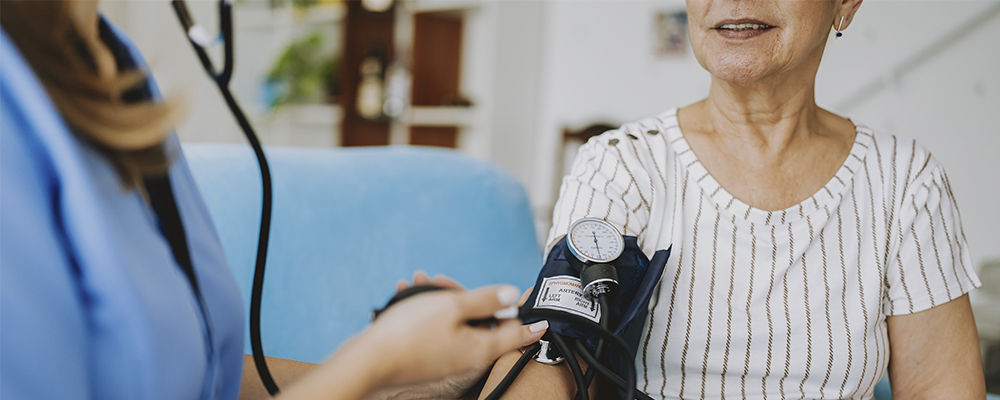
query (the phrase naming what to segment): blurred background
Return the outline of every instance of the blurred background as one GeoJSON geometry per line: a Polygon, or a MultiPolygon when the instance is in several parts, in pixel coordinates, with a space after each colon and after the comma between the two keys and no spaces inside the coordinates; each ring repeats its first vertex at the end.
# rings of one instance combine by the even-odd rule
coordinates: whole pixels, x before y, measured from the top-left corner
{"type": "MultiPolygon", "coordinates": [[[[539,240],[544,240],[562,176],[581,142],[616,125],[697,101],[706,95],[710,78],[693,57],[687,40],[685,4],[680,0],[519,1],[515,0],[236,0],[235,11],[236,68],[232,88],[266,145],[325,146],[424,145],[446,147],[498,164],[516,176],[529,192],[539,240]]],[[[817,102],[825,108],[883,133],[916,138],[946,166],[963,218],[964,231],[984,286],[972,296],[982,343],[989,391],[1000,393],[1000,44],[1000,1],[890,1],[867,0],[842,38],[830,39],[817,81],[817,102]]],[[[164,93],[184,96],[189,106],[188,119],[177,129],[183,142],[244,142],[243,137],[212,82],[205,75],[166,1],[114,1],[102,2],[103,13],[132,37],[144,54],[164,93]]],[[[215,1],[188,1],[196,20],[215,32],[218,18],[215,1]]]]}

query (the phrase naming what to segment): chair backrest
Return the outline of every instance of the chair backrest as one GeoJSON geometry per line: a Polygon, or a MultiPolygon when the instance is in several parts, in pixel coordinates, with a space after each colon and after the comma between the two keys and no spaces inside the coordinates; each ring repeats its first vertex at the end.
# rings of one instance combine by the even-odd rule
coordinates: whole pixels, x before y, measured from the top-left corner
{"type": "MultiPolygon", "coordinates": [[[[431,274],[446,274],[471,287],[508,282],[524,289],[532,285],[542,259],[529,206],[522,186],[512,176],[492,164],[444,149],[401,147],[320,149],[314,148],[266,147],[273,178],[273,213],[261,314],[263,347],[267,355],[312,362],[321,361],[344,340],[366,327],[372,310],[383,305],[394,293],[395,282],[419,269],[431,274]]],[[[220,236],[227,259],[241,289],[246,307],[249,303],[260,217],[261,186],[257,164],[249,146],[234,144],[184,144],[185,155],[220,236]]]]}

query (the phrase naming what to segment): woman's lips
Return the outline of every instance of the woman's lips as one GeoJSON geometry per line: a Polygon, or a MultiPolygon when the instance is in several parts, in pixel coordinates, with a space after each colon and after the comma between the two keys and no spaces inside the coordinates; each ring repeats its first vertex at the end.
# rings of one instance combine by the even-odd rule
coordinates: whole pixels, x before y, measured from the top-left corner
{"type": "Polygon", "coordinates": [[[718,25],[715,29],[720,35],[726,38],[737,39],[747,39],[763,35],[774,27],[757,20],[734,20],[724,21],[718,25]]]}

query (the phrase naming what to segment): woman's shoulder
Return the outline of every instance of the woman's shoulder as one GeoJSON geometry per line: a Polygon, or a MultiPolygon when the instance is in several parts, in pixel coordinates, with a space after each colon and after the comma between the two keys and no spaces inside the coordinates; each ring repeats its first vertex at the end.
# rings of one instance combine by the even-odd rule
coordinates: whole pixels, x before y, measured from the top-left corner
{"type": "Polygon", "coordinates": [[[899,135],[880,133],[864,125],[857,125],[857,133],[856,146],[862,146],[867,147],[865,158],[866,166],[876,170],[885,182],[902,188],[921,185],[935,175],[940,174],[943,168],[933,155],[930,149],[913,138],[899,135]]]}
{"type": "Polygon", "coordinates": [[[858,126],[858,136],[855,146],[864,145],[868,147],[864,153],[861,171],[856,171],[856,183],[868,186],[866,190],[893,210],[899,211],[890,214],[899,216],[908,215],[915,205],[924,203],[935,193],[947,193],[950,197],[951,189],[944,167],[934,156],[931,149],[913,138],[900,135],[878,133],[865,126],[858,126]]]}
{"type": "Polygon", "coordinates": [[[618,180],[625,180],[623,184],[630,182],[647,196],[664,188],[673,169],[677,168],[678,150],[685,145],[682,139],[675,116],[675,108],[659,115],[631,121],[593,137],[580,147],[573,161],[573,166],[566,176],[594,176],[598,172],[618,180]]]}
{"type": "Polygon", "coordinates": [[[647,117],[621,124],[618,128],[612,129],[591,138],[583,146],[599,152],[609,151],[623,161],[630,162],[650,163],[657,162],[656,158],[665,156],[666,152],[680,135],[676,115],[676,107],[659,115],[647,117]]]}

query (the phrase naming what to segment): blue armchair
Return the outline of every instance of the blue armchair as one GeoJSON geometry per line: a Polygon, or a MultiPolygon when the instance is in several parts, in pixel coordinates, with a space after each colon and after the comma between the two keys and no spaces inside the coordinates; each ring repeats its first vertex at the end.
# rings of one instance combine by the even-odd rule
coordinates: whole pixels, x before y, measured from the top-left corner
{"type": "MultiPolygon", "coordinates": [[[[418,270],[446,274],[471,287],[506,282],[525,289],[532,285],[542,258],[524,189],[512,176],[492,164],[443,149],[406,147],[321,149],[285,147],[266,147],[273,175],[273,215],[261,314],[263,347],[267,355],[319,363],[345,339],[365,328],[372,310],[383,305],[394,293],[395,283],[418,270]]],[[[184,144],[184,152],[219,233],[226,256],[248,308],[260,218],[261,182],[251,147],[238,144],[184,144]]],[[[245,351],[250,351],[248,338],[245,351]]]]}

